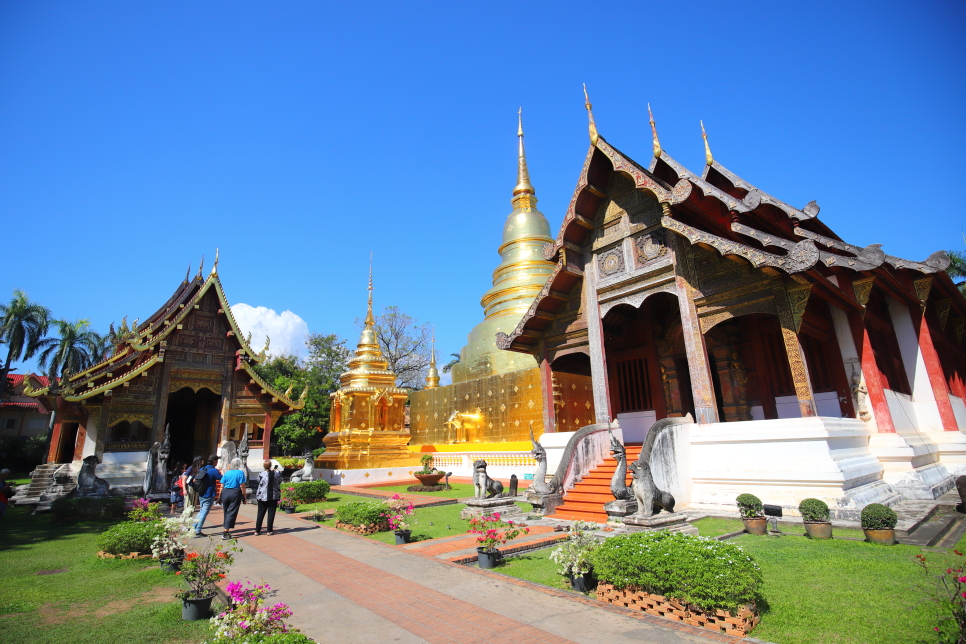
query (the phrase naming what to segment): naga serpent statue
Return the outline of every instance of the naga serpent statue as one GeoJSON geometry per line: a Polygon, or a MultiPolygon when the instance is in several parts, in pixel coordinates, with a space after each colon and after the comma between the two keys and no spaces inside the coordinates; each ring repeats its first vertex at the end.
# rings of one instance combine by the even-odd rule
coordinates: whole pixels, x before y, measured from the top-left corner
{"type": "Polygon", "coordinates": [[[546,450],[535,440],[531,421],[530,432],[530,439],[533,446],[531,453],[538,464],[533,476],[533,482],[529,487],[528,492],[544,495],[547,494],[553,494],[555,490],[555,485],[545,483],[548,464],[546,450]]]}
{"type": "Polygon", "coordinates": [[[624,447],[611,432],[610,441],[610,451],[613,457],[617,462],[617,468],[611,480],[610,487],[613,497],[618,500],[626,500],[634,498],[632,487],[626,485],[626,474],[627,470],[626,461],[626,451],[624,447]]]}

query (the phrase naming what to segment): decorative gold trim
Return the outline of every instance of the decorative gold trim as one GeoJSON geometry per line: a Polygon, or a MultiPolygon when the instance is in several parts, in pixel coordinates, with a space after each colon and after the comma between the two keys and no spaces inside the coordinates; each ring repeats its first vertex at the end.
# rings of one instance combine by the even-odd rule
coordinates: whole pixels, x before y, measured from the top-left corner
{"type": "Polygon", "coordinates": [[[804,312],[810,295],[811,289],[810,285],[786,287],[786,294],[791,312],[794,329],[796,334],[800,332],[804,312]]]}
{"type": "Polygon", "coordinates": [[[935,307],[936,313],[939,320],[941,329],[945,330],[952,301],[951,298],[946,298],[936,302],[935,307]]]}
{"type": "Polygon", "coordinates": [[[924,314],[932,283],[932,277],[921,278],[913,282],[917,298],[919,299],[921,308],[924,314]]]}
{"type": "Polygon", "coordinates": [[[869,300],[875,279],[875,276],[862,279],[851,282],[856,300],[863,308],[865,308],[869,300]]]}
{"type": "Polygon", "coordinates": [[[169,384],[168,392],[172,393],[186,387],[191,388],[194,393],[198,393],[201,388],[207,388],[217,395],[222,395],[222,381],[202,380],[172,379],[169,384]]]}

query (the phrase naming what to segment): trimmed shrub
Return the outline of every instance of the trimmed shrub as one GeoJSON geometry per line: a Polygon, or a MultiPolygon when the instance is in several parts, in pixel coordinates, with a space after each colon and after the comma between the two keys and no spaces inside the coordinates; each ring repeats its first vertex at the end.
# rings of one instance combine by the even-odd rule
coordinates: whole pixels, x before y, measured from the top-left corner
{"type": "Polygon", "coordinates": [[[738,496],[736,501],[740,514],[742,518],[759,518],[764,516],[763,511],[763,503],[757,496],[746,493],[738,496]]]}
{"type": "Polygon", "coordinates": [[[324,453],[326,452],[326,447],[323,445],[313,450],[313,455],[316,459],[324,453]]]}
{"type": "Polygon", "coordinates": [[[127,521],[113,526],[103,533],[99,540],[99,546],[102,551],[111,554],[127,554],[132,552],[151,553],[154,540],[163,537],[166,529],[161,521],[127,521]]]}
{"type": "Polygon", "coordinates": [[[383,514],[386,509],[384,502],[372,501],[365,502],[349,502],[339,506],[336,510],[336,517],[339,522],[355,526],[372,525],[386,520],[383,514]]]}
{"type": "Polygon", "coordinates": [[[895,512],[890,508],[881,504],[873,503],[864,507],[861,514],[861,524],[863,529],[876,530],[894,529],[897,523],[898,518],[895,512]]]}
{"type": "Polygon", "coordinates": [[[331,487],[329,483],[323,480],[316,481],[286,484],[294,488],[292,497],[296,503],[309,503],[324,500],[329,492],[331,487]]]}
{"type": "Polygon", "coordinates": [[[830,512],[826,503],[818,499],[812,498],[808,498],[801,501],[799,505],[799,510],[805,522],[828,522],[830,518],[830,512]]]}
{"type": "Polygon", "coordinates": [[[696,606],[705,611],[725,610],[735,613],[740,607],[760,601],[760,588],[763,581],[760,567],[754,559],[738,546],[709,538],[662,531],[622,535],[605,540],[591,556],[597,578],[621,589],[630,588],[677,599],[696,606]]]}
{"type": "Polygon", "coordinates": [[[282,467],[288,469],[301,469],[304,465],[304,458],[286,457],[274,457],[282,467]]]}
{"type": "Polygon", "coordinates": [[[125,516],[125,505],[122,497],[106,497],[102,498],[80,497],[72,498],[66,497],[55,500],[51,505],[51,513],[52,521],[56,523],[67,523],[81,521],[93,521],[117,519],[125,516]]]}

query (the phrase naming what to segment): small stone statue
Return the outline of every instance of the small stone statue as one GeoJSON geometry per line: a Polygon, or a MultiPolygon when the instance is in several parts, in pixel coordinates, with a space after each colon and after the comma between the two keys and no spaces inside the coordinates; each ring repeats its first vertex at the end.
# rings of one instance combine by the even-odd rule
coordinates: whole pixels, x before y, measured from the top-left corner
{"type": "Polygon", "coordinates": [[[616,500],[626,500],[634,498],[633,488],[626,485],[626,473],[627,469],[626,460],[626,451],[624,446],[611,432],[610,441],[610,451],[613,457],[619,463],[611,480],[610,487],[612,494],[616,500]]]}
{"type": "Polygon", "coordinates": [[[96,476],[95,470],[100,461],[96,455],[91,455],[84,458],[77,481],[77,496],[105,496],[109,493],[110,485],[107,481],[96,476]]]}
{"type": "Polygon", "coordinates": [[[516,497],[518,493],[518,478],[516,474],[512,474],[510,478],[510,487],[508,496],[512,497],[516,497]]]}
{"type": "Polygon", "coordinates": [[[244,433],[238,449],[238,454],[242,464],[242,471],[244,472],[246,481],[250,480],[250,472],[248,466],[248,458],[250,450],[248,439],[248,431],[244,432],[244,433]]]}
{"type": "Polygon", "coordinates": [[[143,492],[146,497],[152,494],[168,494],[168,473],[167,464],[171,449],[170,432],[170,425],[166,425],[164,436],[161,443],[155,443],[149,451],[143,483],[143,492]]]}
{"type": "Polygon", "coordinates": [[[503,484],[490,478],[487,473],[487,464],[485,460],[481,459],[474,462],[473,467],[473,475],[474,495],[476,499],[502,497],[503,495],[503,484]]]}
{"type": "Polygon", "coordinates": [[[230,440],[226,440],[221,446],[219,450],[219,463],[226,469],[238,454],[236,446],[234,442],[230,440]]]}
{"type": "Polygon", "coordinates": [[[632,463],[629,467],[633,477],[632,490],[638,505],[638,511],[632,516],[648,517],[658,513],[663,509],[673,514],[675,501],[673,496],[669,493],[658,489],[654,482],[649,463],[639,460],[632,463]]]}
{"type": "Polygon", "coordinates": [[[528,489],[528,493],[542,494],[552,494],[554,490],[551,484],[546,483],[546,475],[548,466],[546,450],[535,440],[531,421],[530,432],[530,439],[533,447],[531,453],[534,459],[538,464],[533,476],[533,481],[528,489]]]}
{"type": "Polygon", "coordinates": [[[864,383],[862,382],[861,373],[853,367],[853,372],[851,380],[851,392],[856,401],[856,410],[858,417],[862,420],[867,422],[871,419],[871,415],[868,410],[867,405],[867,400],[868,392],[864,383]]]}
{"type": "Polygon", "coordinates": [[[302,469],[292,474],[289,482],[293,483],[300,482],[309,482],[313,480],[314,464],[314,455],[311,450],[306,450],[304,457],[304,463],[302,469]]]}

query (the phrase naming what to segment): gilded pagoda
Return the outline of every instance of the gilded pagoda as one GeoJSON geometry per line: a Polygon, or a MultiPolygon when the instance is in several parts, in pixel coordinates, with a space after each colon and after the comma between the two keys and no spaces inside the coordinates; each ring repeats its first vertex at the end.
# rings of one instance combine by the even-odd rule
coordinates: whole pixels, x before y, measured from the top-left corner
{"type": "Polygon", "coordinates": [[[97,473],[110,479],[113,464],[133,469],[142,467],[153,444],[162,440],[165,426],[170,426],[170,463],[190,462],[193,457],[211,454],[227,441],[239,442],[246,433],[254,461],[269,457],[272,429],[281,416],[304,407],[305,393],[294,398],[291,390],[281,393],[260,377],[253,366],[265,360],[268,344],[257,354],[237,326],[217,273],[218,258],[206,279],[201,268],[191,280],[187,275],[165,304],[142,323],[124,324],[114,333],[115,347],[111,356],[93,367],[46,386],[39,377],[27,376],[34,389],[28,388],[25,393],[58,410],[48,456],[50,463],[69,463],[94,454],[104,463],[97,473]]]}
{"type": "Polygon", "coordinates": [[[332,394],[330,431],[323,439],[326,450],[316,461],[318,467],[329,470],[381,468],[416,465],[419,459],[406,448],[411,436],[405,426],[405,403],[410,391],[396,387],[396,375],[390,370],[378,344],[372,307],[372,277],[370,268],[368,308],[363,329],[354,356],[349,363],[349,370],[340,376],[341,388],[332,394]]]}

